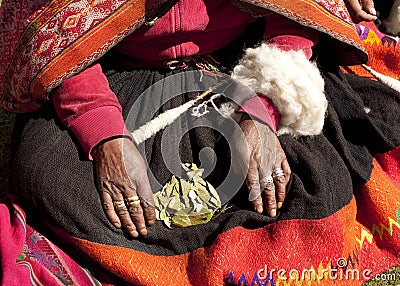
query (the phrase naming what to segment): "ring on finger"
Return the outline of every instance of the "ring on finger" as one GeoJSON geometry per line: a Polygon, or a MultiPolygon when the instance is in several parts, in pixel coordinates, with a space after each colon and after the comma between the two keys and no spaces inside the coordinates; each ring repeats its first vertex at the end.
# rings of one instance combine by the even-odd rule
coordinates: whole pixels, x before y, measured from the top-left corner
{"type": "Polygon", "coordinates": [[[272,184],[273,182],[273,178],[272,176],[268,176],[260,180],[260,184],[263,189],[272,184]]]}
{"type": "Polygon", "coordinates": [[[114,207],[118,209],[121,208],[125,207],[125,202],[123,201],[114,201],[113,203],[114,207]]]}
{"type": "Polygon", "coordinates": [[[126,201],[129,202],[139,201],[140,200],[139,196],[135,195],[136,196],[133,196],[126,198],[126,201]]]}
{"type": "Polygon", "coordinates": [[[139,207],[141,202],[139,201],[141,200],[136,200],[134,201],[128,201],[125,203],[129,206],[134,207],[139,207]]]}
{"type": "Polygon", "coordinates": [[[139,207],[141,202],[139,196],[135,195],[136,196],[133,196],[126,198],[126,203],[128,206],[135,207],[139,207]]]}
{"type": "Polygon", "coordinates": [[[279,168],[275,168],[272,172],[272,176],[275,180],[278,177],[285,177],[285,176],[284,172],[282,168],[278,167],[279,168]]]}

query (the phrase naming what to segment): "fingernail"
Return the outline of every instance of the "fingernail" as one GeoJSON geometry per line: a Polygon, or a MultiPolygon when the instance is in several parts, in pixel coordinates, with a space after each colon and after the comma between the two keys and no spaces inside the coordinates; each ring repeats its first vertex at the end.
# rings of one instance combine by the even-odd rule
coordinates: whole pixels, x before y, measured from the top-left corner
{"type": "Polygon", "coordinates": [[[375,8],[373,7],[371,8],[370,9],[370,14],[375,15],[377,14],[375,8]]]}
{"type": "Polygon", "coordinates": [[[140,230],[140,234],[143,235],[147,235],[147,230],[148,229],[144,228],[140,230]]]}
{"type": "Polygon", "coordinates": [[[264,209],[260,206],[257,206],[256,211],[257,213],[261,214],[263,210],[264,209]]]}
{"type": "Polygon", "coordinates": [[[121,228],[121,227],[120,223],[115,222],[115,223],[112,224],[117,228],[121,228]]]}
{"type": "Polygon", "coordinates": [[[155,220],[149,220],[147,223],[149,226],[154,224],[155,222],[155,220]]]}
{"type": "Polygon", "coordinates": [[[272,209],[270,212],[271,217],[275,217],[276,215],[276,209],[272,209]]]}
{"type": "Polygon", "coordinates": [[[277,204],[277,208],[280,209],[282,207],[283,203],[282,202],[278,202],[277,204]]]}
{"type": "Polygon", "coordinates": [[[134,237],[138,237],[139,235],[140,234],[136,231],[131,231],[131,235],[134,237]]]}

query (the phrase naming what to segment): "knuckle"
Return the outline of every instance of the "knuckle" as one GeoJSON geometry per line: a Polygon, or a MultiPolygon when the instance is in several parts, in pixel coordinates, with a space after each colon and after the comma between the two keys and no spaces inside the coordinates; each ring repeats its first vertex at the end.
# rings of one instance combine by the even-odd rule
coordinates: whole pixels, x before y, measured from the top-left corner
{"type": "Polygon", "coordinates": [[[281,189],[277,191],[277,195],[280,197],[287,195],[286,194],[286,190],[285,189],[281,189]]]}
{"type": "Polygon", "coordinates": [[[130,206],[128,211],[130,211],[128,212],[132,215],[140,214],[142,211],[142,210],[141,206],[130,206]]]}
{"type": "Polygon", "coordinates": [[[273,182],[270,182],[266,184],[266,188],[270,190],[274,190],[275,186],[273,182]]]}
{"type": "Polygon", "coordinates": [[[269,196],[273,196],[275,193],[276,192],[272,189],[265,188],[267,189],[263,189],[265,190],[263,191],[265,195],[269,196]]]}
{"type": "Polygon", "coordinates": [[[107,202],[103,202],[103,206],[104,210],[108,211],[113,209],[113,205],[112,204],[107,202]]]}
{"type": "Polygon", "coordinates": [[[153,207],[146,207],[148,208],[144,208],[143,210],[146,215],[147,218],[150,219],[155,219],[156,217],[155,208],[153,207]]]}
{"type": "Polygon", "coordinates": [[[150,198],[142,198],[141,200],[141,204],[143,208],[143,209],[147,210],[148,209],[154,209],[154,201],[152,197],[150,198]]]}
{"type": "Polygon", "coordinates": [[[135,225],[133,223],[129,223],[125,225],[124,224],[124,229],[125,229],[129,232],[135,231],[136,229],[135,225]]]}
{"type": "Polygon", "coordinates": [[[116,214],[119,216],[126,216],[128,213],[128,209],[127,211],[126,207],[122,208],[119,208],[115,210],[116,214]]]}
{"type": "Polygon", "coordinates": [[[134,207],[136,208],[131,208],[129,209],[129,213],[131,218],[136,221],[143,220],[143,216],[142,209],[138,207],[134,207]]]}
{"type": "Polygon", "coordinates": [[[155,212],[153,213],[147,214],[147,220],[154,221],[152,220],[156,220],[156,216],[155,212]]]}
{"type": "Polygon", "coordinates": [[[257,208],[258,206],[262,206],[262,201],[253,201],[252,204],[254,208],[257,208]]]}
{"type": "Polygon", "coordinates": [[[254,200],[252,201],[253,205],[261,205],[262,204],[262,200],[261,196],[259,196],[254,200]]]}
{"type": "Polygon", "coordinates": [[[285,176],[279,176],[275,178],[275,183],[280,185],[285,184],[286,180],[285,176]]]}
{"type": "Polygon", "coordinates": [[[363,11],[361,10],[360,10],[356,12],[356,16],[358,20],[362,20],[364,17],[363,11]]]}

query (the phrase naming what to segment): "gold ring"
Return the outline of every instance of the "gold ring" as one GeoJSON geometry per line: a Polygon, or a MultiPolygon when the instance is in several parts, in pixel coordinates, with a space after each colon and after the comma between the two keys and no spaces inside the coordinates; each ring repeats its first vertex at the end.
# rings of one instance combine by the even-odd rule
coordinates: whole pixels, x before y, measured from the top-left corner
{"type": "Polygon", "coordinates": [[[133,196],[126,198],[127,203],[128,202],[132,202],[139,201],[140,200],[139,196],[135,195],[136,196],[133,196]]]}
{"type": "Polygon", "coordinates": [[[114,201],[113,204],[115,208],[121,208],[125,207],[125,202],[123,201],[114,201]]]}
{"type": "Polygon", "coordinates": [[[116,206],[120,204],[125,202],[122,200],[120,201],[115,201],[114,200],[113,205],[116,206]]]}
{"type": "Polygon", "coordinates": [[[139,207],[140,205],[140,200],[137,200],[133,201],[128,201],[125,203],[129,206],[134,207],[139,207]]]}

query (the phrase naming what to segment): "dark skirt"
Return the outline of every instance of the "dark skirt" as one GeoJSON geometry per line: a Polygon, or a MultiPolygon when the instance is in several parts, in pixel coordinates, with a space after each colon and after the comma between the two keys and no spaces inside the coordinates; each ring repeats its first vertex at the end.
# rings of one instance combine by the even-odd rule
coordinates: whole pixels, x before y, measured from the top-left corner
{"type": "MultiPolygon", "coordinates": [[[[125,237],[122,231],[113,227],[104,214],[94,180],[93,163],[87,160],[75,138],[60,123],[52,106],[48,104],[33,114],[18,115],[15,128],[13,171],[15,192],[20,199],[33,223],[43,231],[43,221],[54,230],[61,229],[67,232],[70,236],[102,244],[117,245],[157,255],[170,255],[186,253],[203,246],[211,244],[220,233],[237,226],[253,229],[281,220],[298,219],[319,219],[327,217],[349,204],[353,196],[353,186],[364,183],[370,178],[373,154],[390,150],[400,145],[400,97],[399,93],[377,82],[350,75],[343,75],[337,70],[323,72],[329,104],[323,134],[297,138],[287,135],[279,137],[293,172],[285,203],[274,220],[265,214],[258,214],[251,211],[245,190],[235,190],[229,201],[231,208],[207,224],[173,230],[168,229],[160,221],[149,228],[147,236],[135,240],[125,237]]],[[[207,179],[219,185],[230,167],[229,145],[219,130],[230,130],[224,125],[227,121],[211,109],[210,114],[195,120],[189,113],[182,116],[172,125],[147,141],[140,148],[150,169],[148,177],[152,177],[153,192],[169,179],[181,162],[195,162],[203,167],[216,166],[207,179]]],[[[131,131],[147,121],[148,117],[186,102],[199,93],[190,92],[170,98],[171,93],[176,94],[176,87],[182,85],[181,89],[187,91],[186,82],[178,81],[173,83],[157,85],[158,90],[146,90],[151,86],[177,73],[176,71],[135,70],[123,71],[106,67],[106,75],[123,108],[123,114],[131,131]],[[140,105],[134,103],[140,98],[140,105]],[[160,110],[161,102],[166,102],[160,110]]]]}

